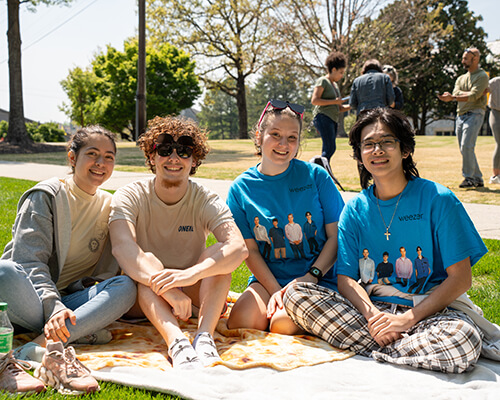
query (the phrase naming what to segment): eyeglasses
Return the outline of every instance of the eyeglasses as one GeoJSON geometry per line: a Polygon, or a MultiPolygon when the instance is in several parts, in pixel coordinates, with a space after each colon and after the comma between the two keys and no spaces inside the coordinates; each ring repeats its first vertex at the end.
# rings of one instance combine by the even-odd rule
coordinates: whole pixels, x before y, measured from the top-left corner
{"type": "Polygon", "coordinates": [[[169,134],[160,134],[157,138],[155,143],[154,148],[161,157],[168,157],[173,153],[174,149],[180,158],[186,159],[190,157],[193,152],[194,142],[192,137],[185,135],[181,136],[175,141],[173,137],[169,134]]]}
{"type": "Polygon", "coordinates": [[[305,109],[304,106],[292,103],[290,103],[287,101],[278,100],[274,99],[272,99],[268,101],[268,102],[261,115],[257,126],[260,127],[260,125],[263,119],[265,114],[269,107],[270,105],[274,109],[282,110],[288,107],[289,108],[296,114],[300,116],[301,120],[303,118],[303,114],[305,109]]]}
{"type": "Polygon", "coordinates": [[[386,151],[391,151],[395,149],[397,144],[400,140],[396,138],[392,137],[390,138],[386,138],[379,142],[367,141],[361,143],[360,147],[363,153],[369,153],[373,152],[376,148],[378,145],[381,150],[386,151]]]}

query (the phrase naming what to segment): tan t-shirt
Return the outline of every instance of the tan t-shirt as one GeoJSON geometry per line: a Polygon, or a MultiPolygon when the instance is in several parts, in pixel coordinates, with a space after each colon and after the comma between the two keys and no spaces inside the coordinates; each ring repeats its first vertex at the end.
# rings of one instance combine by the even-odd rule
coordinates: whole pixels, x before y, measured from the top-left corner
{"type": "Polygon", "coordinates": [[[206,239],[209,233],[214,231],[220,224],[233,221],[232,214],[223,200],[217,195],[201,185],[189,180],[187,192],[181,200],[175,205],[165,205],[154,192],[154,178],[137,181],[119,189],[113,196],[109,223],[118,220],[126,220],[135,225],[137,243],[143,251],[153,253],[163,264],[166,268],[185,269],[195,265],[205,247],[206,239]]]}
{"type": "Polygon", "coordinates": [[[458,77],[455,84],[455,87],[452,94],[456,96],[462,94],[462,91],[470,92],[468,102],[457,102],[457,112],[460,116],[470,111],[481,110],[485,111],[487,101],[485,91],[489,84],[488,75],[480,68],[472,73],[468,72],[458,77]]]}
{"type": "Polygon", "coordinates": [[[63,184],[67,194],[69,203],[71,218],[71,234],[69,250],[64,266],[56,286],[60,290],[65,288],[74,281],[83,277],[92,275],[96,265],[100,258],[108,235],[108,221],[111,204],[111,194],[98,189],[95,195],[90,195],[79,188],[75,183],[72,176],[66,179],[63,184]]]}

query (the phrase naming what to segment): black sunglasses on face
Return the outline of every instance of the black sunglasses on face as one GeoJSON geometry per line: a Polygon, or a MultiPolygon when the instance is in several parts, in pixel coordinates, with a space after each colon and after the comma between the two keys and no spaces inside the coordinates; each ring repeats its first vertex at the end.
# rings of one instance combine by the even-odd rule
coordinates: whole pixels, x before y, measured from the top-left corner
{"type": "Polygon", "coordinates": [[[173,137],[169,134],[162,134],[157,137],[156,142],[154,148],[161,157],[168,157],[173,153],[174,149],[180,158],[186,159],[190,157],[193,152],[194,142],[192,137],[185,135],[179,137],[176,142],[173,137]]]}

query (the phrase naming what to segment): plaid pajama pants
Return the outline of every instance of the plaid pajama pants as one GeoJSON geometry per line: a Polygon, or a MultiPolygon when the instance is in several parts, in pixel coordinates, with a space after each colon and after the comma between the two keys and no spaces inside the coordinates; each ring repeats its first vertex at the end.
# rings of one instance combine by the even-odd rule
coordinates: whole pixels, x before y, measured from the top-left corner
{"type": "MultiPolygon", "coordinates": [[[[297,283],[289,287],[284,297],[284,304],[288,314],[296,324],[305,330],[323,339],[335,347],[342,349],[349,349],[360,355],[373,358],[378,361],[387,362],[449,373],[459,373],[473,369],[480,355],[482,344],[481,332],[470,318],[462,312],[446,309],[421,321],[404,333],[402,338],[384,347],[380,347],[369,333],[367,321],[350,302],[337,292],[312,283],[297,283]]],[[[381,302],[373,302],[381,312],[403,313],[408,308],[400,307],[381,302]]]]}

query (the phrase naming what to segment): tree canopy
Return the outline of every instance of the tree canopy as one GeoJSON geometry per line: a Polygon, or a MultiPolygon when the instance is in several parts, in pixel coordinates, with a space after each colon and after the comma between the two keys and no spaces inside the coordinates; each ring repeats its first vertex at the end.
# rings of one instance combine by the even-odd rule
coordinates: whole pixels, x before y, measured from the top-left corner
{"type": "MultiPolygon", "coordinates": [[[[96,55],[87,69],[74,68],[61,83],[71,103],[62,105],[62,110],[75,122],[79,124],[98,123],[113,131],[134,137],[135,123],[135,100],[137,85],[137,69],[138,45],[136,40],[129,40],[124,42],[124,51],[119,51],[111,46],[96,55]]],[[[189,55],[168,43],[147,46],[146,71],[147,112],[150,117],[179,113],[183,109],[191,107],[201,92],[194,70],[195,66],[189,55]]]]}
{"type": "Polygon", "coordinates": [[[218,89],[235,98],[238,110],[239,138],[248,138],[246,84],[248,78],[259,71],[262,67],[274,61],[279,55],[279,39],[269,18],[272,5],[269,0],[223,0],[215,1],[193,0],[148,0],[147,30],[150,40],[158,42],[174,41],[178,46],[188,49],[196,59],[200,76],[207,89],[218,89]]]}

